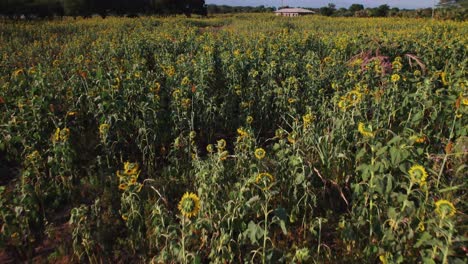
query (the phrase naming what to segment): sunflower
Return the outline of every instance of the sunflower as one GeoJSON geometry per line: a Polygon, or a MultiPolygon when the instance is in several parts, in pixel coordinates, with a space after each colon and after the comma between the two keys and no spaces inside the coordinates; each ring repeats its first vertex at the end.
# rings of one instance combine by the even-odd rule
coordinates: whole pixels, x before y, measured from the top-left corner
{"type": "Polygon", "coordinates": [[[297,137],[296,133],[293,132],[289,134],[287,139],[289,143],[294,144],[296,143],[297,137]]]}
{"type": "Polygon", "coordinates": [[[347,105],[347,101],[345,97],[342,97],[338,103],[338,107],[343,111],[346,111],[348,107],[347,105]]]}
{"type": "Polygon", "coordinates": [[[247,116],[246,120],[247,124],[251,124],[253,121],[253,117],[251,116],[247,116]]]}
{"type": "Polygon", "coordinates": [[[106,124],[104,123],[99,126],[99,131],[100,137],[105,137],[107,134],[109,130],[109,126],[110,128],[109,124],[106,124]]]}
{"type": "Polygon", "coordinates": [[[196,132],[194,131],[190,131],[189,136],[190,139],[193,140],[196,138],[196,132]]]}
{"type": "Polygon", "coordinates": [[[417,143],[424,143],[426,140],[426,136],[424,135],[414,135],[409,138],[409,139],[414,142],[417,143]]]}
{"type": "Polygon", "coordinates": [[[305,128],[309,127],[312,122],[315,118],[311,113],[309,113],[307,114],[302,117],[303,121],[304,127],[305,128]]]}
{"type": "Polygon", "coordinates": [[[388,258],[389,254],[387,253],[381,255],[380,254],[379,259],[382,264],[387,264],[389,263],[388,258]]]}
{"type": "Polygon", "coordinates": [[[391,81],[394,82],[398,82],[400,80],[400,76],[397,74],[393,74],[391,77],[391,81]]]}
{"type": "Polygon", "coordinates": [[[374,134],[371,129],[367,128],[369,127],[364,124],[365,123],[359,122],[358,127],[358,131],[365,137],[374,137],[374,134]]]}
{"type": "Polygon", "coordinates": [[[275,179],[270,173],[264,172],[263,173],[259,173],[256,177],[255,183],[257,184],[264,183],[265,185],[265,187],[261,189],[265,190],[269,189],[272,185],[274,183],[275,179]]]}
{"type": "Polygon", "coordinates": [[[134,163],[126,162],[124,164],[124,173],[128,175],[137,175],[139,172],[139,167],[138,163],[134,163]]]}
{"type": "Polygon", "coordinates": [[[13,72],[13,76],[16,77],[19,75],[24,73],[24,70],[23,69],[19,69],[13,72]]]}
{"type": "Polygon", "coordinates": [[[191,105],[191,99],[187,98],[183,98],[185,99],[182,99],[181,104],[184,109],[188,109],[191,105]]]}
{"type": "Polygon", "coordinates": [[[60,139],[60,128],[56,128],[55,132],[54,133],[53,140],[55,141],[59,141],[60,139]]]}
{"type": "Polygon", "coordinates": [[[190,218],[198,214],[198,213],[200,209],[200,201],[199,197],[195,194],[186,192],[182,197],[178,205],[178,208],[182,215],[188,218],[190,218]]]}
{"type": "Polygon", "coordinates": [[[417,229],[421,232],[423,232],[425,229],[424,221],[420,221],[422,222],[419,222],[418,227],[417,229]]]}
{"type": "Polygon", "coordinates": [[[242,128],[238,128],[237,131],[238,135],[240,138],[244,138],[248,137],[248,132],[246,131],[242,128]]]}
{"type": "Polygon", "coordinates": [[[128,218],[127,214],[122,214],[121,217],[125,222],[126,220],[127,222],[128,218]]]}
{"type": "Polygon", "coordinates": [[[226,146],[226,141],[223,139],[219,140],[217,142],[217,148],[220,150],[224,150],[224,149],[226,146]]]}
{"type": "Polygon", "coordinates": [[[254,153],[256,158],[260,160],[264,158],[266,154],[265,150],[262,148],[258,148],[254,151],[256,152],[254,153]]]}
{"type": "Polygon", "coordinates": [[[454,215],[456,211],[455,207],[450,201],[446,200],[440,200],[435,203],[436,207],[435,211],[441,218],[450,217],[454,215]]]}
{"type": "Polygon", "coordinates": [[[409,170],[408,172],[410,176],[411,182],[417,184],[421,185],[421,186],[426,184],[426,179],[428,175],[424,167],[420,165],[413,165],[409,170]]]}
{"type": "Polygon", "coordinates": [[[124,191],[128,189],[128,185],[124,183],[120,183],[122,184],[119,184],[118,189],[124,191]]]}
{"type": "Polygon", "coordinates": [[[392,64],[392,69],[396,71],[400,71],[402,69],[402,65],[400,61],[394,61],[392,64]]]}
{"type": "Polygon", "coordinates": [[[353,90],[349,92],[346,97],[347,97],[349,103],[353,105],[354,105],[360,102],[362,98],[362,93],[356,90],[353,90]]]}
{"type": "Polygon", "coordinates": [[[213,153],[214,152],[214,148],[212,144],[208,144],[206,147],[206,149],[209,153],[213,153]]]}
{"type": "Polygon", "coordinates": [[[63,128],[65,129],[60,130],[60,140],[63,141],[67,141],[67,138],[68,140],[70,134],[70,130],[67,128],[63,128]]]}
{"type": "Polygon", "coordinates": [[[137,182],[137,177],[133,177],[135,176],[131,177],[130,182],[129,180],[129,185],[135,185],[137,182]]]}

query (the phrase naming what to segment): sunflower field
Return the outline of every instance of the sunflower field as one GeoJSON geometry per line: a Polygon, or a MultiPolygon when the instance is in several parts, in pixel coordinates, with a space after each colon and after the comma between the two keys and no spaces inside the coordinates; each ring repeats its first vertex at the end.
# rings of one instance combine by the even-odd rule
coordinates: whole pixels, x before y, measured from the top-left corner
{"type": "Polygon", "coordinates": [[[240,14],[207,18],[168,17],[66,19],[51,21],[0,21],[0,262],[32,261],[42,263],[274,263],[464,263],[468,256],[467,202],[468,148],[468,91],[467,66],[468,22],[388,18],[328,18],[319,16],[287,18],[266,14],[240,14]]]}

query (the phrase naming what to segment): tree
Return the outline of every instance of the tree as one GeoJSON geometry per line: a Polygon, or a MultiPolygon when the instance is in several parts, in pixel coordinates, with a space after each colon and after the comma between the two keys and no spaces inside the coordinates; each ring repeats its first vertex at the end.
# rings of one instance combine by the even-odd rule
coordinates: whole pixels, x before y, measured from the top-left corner
{"type": "Polygon", "coordinates": [[[468,0],[440,0],[438,4],[439,7],[459,7],[468,8],[468,0]]]}
{"type": "Polygon", "coordinates": [[[349,7],[349,11],[353,13],[353,14],[358,11],[363,10],[364,10],[364,6],[361,4],[353,4],[349,7]]]}
{"type": "Polygon", "coordinates": [[[380,17],[384,17],[388,16],[389,10],[390,12],[390,7],[388,5],[384,4],[385,5],[381,5],[377,8],[373,9],[373,16],[380,17]]]}
{"type": "Polygon", "coordinates": [[[321,7],[320,10],[320,14],[326,16],[330,16],[334,14],[332,13],[334,13],[336,9],[336,5],[332,3],[329,3],[327,7],[321,7]]]}

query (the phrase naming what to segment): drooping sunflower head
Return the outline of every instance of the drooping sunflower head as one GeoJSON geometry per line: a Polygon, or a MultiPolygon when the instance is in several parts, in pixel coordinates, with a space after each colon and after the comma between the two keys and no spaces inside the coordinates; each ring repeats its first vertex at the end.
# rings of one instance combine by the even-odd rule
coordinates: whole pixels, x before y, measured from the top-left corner
{"type": "Polygon", "coordinates": [[[256,158],[260,160],[264,158],[266,154],[265,150],[262,148],[258,148],[254,151],[256,152],[254,153],[256,158]]]}
{"type": "Polygon", "coordinates": [[[61,130],[60,131],[60,140],[63,141],[67,141],[69,137],[70,133],[70,132],[69,128],[65,128],[61,130]]]}
{"type": "Polygon", "coordinates": [[[372,129],[368,128],[370,127],[361,122],[359,122],[358,127],[358,131],[365,137],[374,137],[374,132],[372,132],[372,129]]]}
{"type": "Polygon", "coordinates": [[[214,152],[214,148],[212,144],[208,144],[206,147],[206,149],[209,153],[213,153],[214,152]]]}
{"type": "Polygon", "coordinates": [[[415,184],[419,184],[421,186],[425,184],[426,184],[426,179],[428,175],[424,167],[420,165],[414,165],[409,169],[408,174],[409,172],[411,182],[415,184]]]}
{"type": "Polygon", "coordinates": [[[226,146],[226,141],[223,139],[219,140],[217,142],[217,148],[222,151],[226,146]]]}
{"type": "Polygon", "coordinates": [[[199,197],[195,194],[186,192],[182,197],[178,205],[178,208],[184,217],[190,218],[197,215],[200,209],[200,201],[199,197]]]}
{"type": "Polygon", "coordinates": [[[314,114],[309,113],[307,114],[302,117],[303,121],[304,127],[308,127],[315,119],[316,118],[312,115],[314,114]]]}
{"type": "Polygon", "coordinates": [[[295,144],[297,140],[297,134],[294,132],[292,132],[288,135],[287,139],[290,144],[295,144]]]}
{"type": "Polygon", "coordinates": [[[244,129],[241,127],[237,129],[238,137],[240,138],[244,138],[248,137],[248,132],[244,129]]]}
{"type": "Polygon", "coordinates": [[[259,173],[256,177],[255,183],[258,185],[262,185],[263,186],[262,190],[269,190],[275,181],[275,179],[270,173],[264,172],[263,173],[259,173]]]}
{"type": "Polygon", "coordinates": [[[105,137],[107,134],[109,130],[109,126],[110,128],[109,124],[106,124],[104,123],[99,126],[99,131],[100,137],[105,137]]]}
{"type": "Polygon", "coordinates": [[[450,201],[441,199],[434,204],[436,205],[435,212],[442,218],[450,217],[454,215],[455,215],[456,209],[455,207],[450,201]]]}

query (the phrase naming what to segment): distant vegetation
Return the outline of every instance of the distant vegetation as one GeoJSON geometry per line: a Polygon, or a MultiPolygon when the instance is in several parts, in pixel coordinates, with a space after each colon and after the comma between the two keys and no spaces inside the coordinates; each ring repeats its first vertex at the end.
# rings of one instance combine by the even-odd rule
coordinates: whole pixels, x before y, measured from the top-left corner
{"type": "Polygon", "coordinates": [[[11,17],[18,17],[23,15],[26,17],[35,17],[72,16],[89,16],[93,14],[98,14],[104,17],[110,14],[117,15],[155,14],[165,15],[174,14],[184,14],[188,16],[195,14],[206,15],[206,8],[204,0],[181,0],[177,1],[167,0],[14,0],[0,0],[0,15],[5,15],[11,17]]]}
{"type": "MultiPolygon", "coordinates": [[[[12,18],[47,18],[67,16],[71,16],[75,17],[79,16],[88,17],[95,14],[105,17],[109,15],[126,16],[150,15],[153,14],[166,16],[164,15],[184,14],[190,17],[192,13],[204,16],[217,14],[240,13],[269,13],[275,11],[276,7],[258,6],[254,7],[250,6],[206,5],[204,0],[180,0],[176,1],[168,0],[99,0],[0,0],[0,16],[4,16],[12,18]]],[[[346,8],[337,8],[336,5],[331,3],[326,6],[318,8],[306,8],[314,11],[318,14],[325,16],[342,17],[395,17],[418,18],[433,17],[439,19],[466,20],[468,12],[465,11],[468,5],[468,0],[440,0],[436,7],[435,12],[430,8],[412,10],[395,8],[385,4],[374,8],[367,8],[361,4],[353,4],[346,8]]]]}

